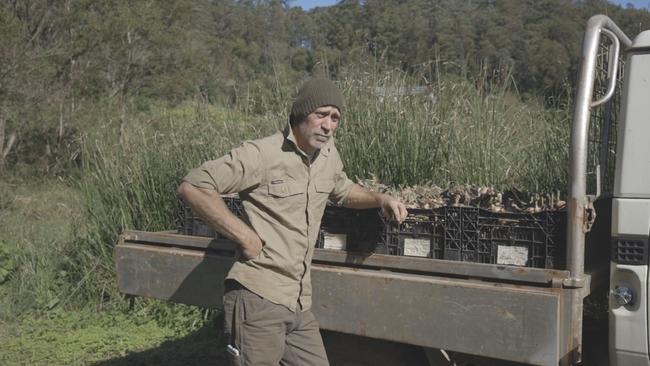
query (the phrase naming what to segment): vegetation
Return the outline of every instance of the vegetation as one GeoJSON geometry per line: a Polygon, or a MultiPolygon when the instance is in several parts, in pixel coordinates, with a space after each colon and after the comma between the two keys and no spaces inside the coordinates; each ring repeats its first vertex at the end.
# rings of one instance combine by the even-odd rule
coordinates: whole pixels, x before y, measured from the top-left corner
{"type": "Polygon", "coordinates": [[[90,364],[106,366],[151,365],[185,365],[226,364],[225,352],[214,344],[222,339],[220,333],[215,327],[191,327],[181,323],[169,324],[162,324],[153,316],[142,312],[129,314],[106,311],[98,313],[88,310],[77,312],[68,312],[54,311],[37,318],[27,318],[14,328],[0,327],[0,338],[3,343],[0,361],[3,365],[86,365],[90,364]]]}
{"type": "Polygon", "coordinates": [[[187,365],[188,359],[203,364],[225,359],[222,350],[214,344],[220,342],[219,321],[215,321],[216,312],[182,305],[173,305],[151,300],[139,299],[124,300],[117,298],[110,301],[81,302],[79,294],[91,287],[89,282],[95,269],[74,267],[74,258],[90,251],[74,237],[81,234],[75,224],[80,222],[83,208],[78,189],[69,182],[49,179],[28,181],[12,178],[0,182],[0,233],[0,344],[0,365],[78,365],[95,363],[104,360],[106,365],[163,364],[187,365]],[[85,279],[73,279],[75,271],[85,270],[85,279]]]}
{"type": "Polygon", "coordinates": [[[427,92],[419,94],[409,93],[416,80],[404,73],[395,71],[365,73],[354,71],[344,75],[342,82],[346,91],[349,107],[344,125],[338,135],[338,140],[347,171],[351,176],[365,178],[372,174],[377,176],[380,181],[397,186],[433,182],[445,186],[451,182],[493,185],[503,188],[516,186],[532,190],[558,188],[563,190],[567,181],[569,113],[566,109],[545,107],[534,101],[525,102],[515,93],[511,81],[491,82],[486,78],[476,79],[484,84],[478,87],[473,81],[454,78],[438,80],[427,92]]]}
{"type": "Polygon", "coordinates": [[[42,171],[56,174],[79,162],[77,138],[95,125],[102,112],[111,111],[113,122],[118,125],[127,124],[128,109],[146,110],[152,100],[175,104],[188,100],[195,100],[244,109],[245,113],[266,113],[269,107],[276,111],[286,111],[286,104],[299,80],[311,73],[322,73],[340,80],[351,65],[361,66],[369,60],[379,60],[382,65],[423,76],[414,81],[419,85],[434,87],[440,75],[457,75],[466,80],[475,78],[514,84],[524,99],[541,98],[551,104],[574,85],[583,28],[589,16],[599,13],[608,14],[631,35],[650,27],[648,11],[620,8],[602,0],[577,1],[561,0],[498,0],[458,1],[450,0],[368,1],[344,0],[336,6],[304,11],[285,0],[170,1],[150,0],[142,2],[120,1],[107,3],[94,1],[55,2],[39,1],[0,3],[0,129],[0,165],[8,164],[14,172],[17,164],[36,166],[42,171]]]}
{"type": "MultiPolygon", "coordinates": [[[[28,304],[38,304],[50,307],[61,301],[66,304],[72,300],[102,305],[119,297],[114,286],[112,247],[124,229],[166,230],[174,227],[176,201],[175,188],[185,173],[205,160],[218,157],[244,139],[265,136],[283,127],[287,117],[280,114],[252,115],[199,102],[183,104],[176,108],[152,107],[148,112],[129,115],[129,123],[119,132],[111,127],[111,121],[99,121],[95,132],[88,132],[83,141],[81,152],[83,165],[72,179],[76,204],[69,203],[73,188],[63,185],[33,185],[30,199],[46,205],[43,210],[56,217],[47,227],[34,220],[26,221],[22,210],[35,210],[34,204],[20,205],[17,197],[6,205],[12,208],[5,225],[19,229],[11,238],[25,244],[7,250],[24,252],[24,256],[17,256],[21,270],[14,275],[17,282],[28,281],[27,285],[17,287],[13,297],[28,304]],[[43,256],[38,249],[48,247],[51,256],[43,256]],[[63,294],[48,287],[59,283],[63,294]],[[38,230],[18,223],[31,221],[38,230]]],[[[377,98],[375,90],[403,90],[408,87],[410,77],[399,71],[370,74],[352,71],[341,82],[350,106],[338,136],[339,144],[349,175],[361,178],[376,175],[382,181],[397,184],[415,184],[431,181],[443,185],[453,182],[492,185],[502,188],[515,187],[531,189],[563,189],[566,185],[568,126],[568,114],[562,110],[553,110],[531,103],[524,103],[504,85],[497,84],[481,89],[465,81],[441,81],[433,95],[397,95],[377,98]]],[[[18,310],[30,307],[16,305],[18,310]]]]}
{"type": "Polygon", "coordinates": [[[113,358],[127,364],[172,357],[157,351],[132,353],[164,342],[202,359],[224,357],[219,352],[188,347],[204,337],[219,338],[211,325],[217,312],[141,299],[127,299],[115,290],[112,248],[123,229],[162,230],[174,228],[175,186],[187,171],[202,161],[219,156],[243,140],[265,136],[284,127],[295,87],[310,74],[324,74],[338,81],[348,100],[337,142],[350,177],[375,177],[394,185],[469,183],[536,190],[566,189],[570,106],[582,30],[589,15],[605,11],[632,34],[650,27],[650,16],[644,11],[617,8],[603,1],[530,0],[468,1],[434,0],[384,1],[342,1],[336,6],[304,12],[284,0],[99,2],[87,0],[55,3],[39,1],[0,3],[0,240],[0,364],[83,364],[113,358]],[[74,350],[79,344],[89,350],[84,359],[74,350]],[[53,354],[43,351],[52,342],[61,345],[53,354]]]}

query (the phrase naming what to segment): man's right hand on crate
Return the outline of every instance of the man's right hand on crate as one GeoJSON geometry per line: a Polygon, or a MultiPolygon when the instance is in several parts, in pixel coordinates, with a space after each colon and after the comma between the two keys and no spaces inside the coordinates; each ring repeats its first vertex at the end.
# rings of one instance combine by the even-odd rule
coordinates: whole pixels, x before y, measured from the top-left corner
{"type": "Polygon", "coordinates": [[[382,194],[381,199],[381,205],[380,205],[383,215],[388,218],[396,221],[400,223],[404,221],[408,215],[408,212],[405,205],[399,200],[395,198],[388,195],[382,194]]]}
{"type": "Polygon", "coordinates": [[[351,189],[343,205],[348,208],[359,209],[374,208],[378,207],[382,209],[382,214],[389,219],[394,220],[400,223],[405,220],[408,214],[406,207],[400,200],[389,195],[377,192],[374,192],[367,190],[360,186],[355,184],[351,189]]]}

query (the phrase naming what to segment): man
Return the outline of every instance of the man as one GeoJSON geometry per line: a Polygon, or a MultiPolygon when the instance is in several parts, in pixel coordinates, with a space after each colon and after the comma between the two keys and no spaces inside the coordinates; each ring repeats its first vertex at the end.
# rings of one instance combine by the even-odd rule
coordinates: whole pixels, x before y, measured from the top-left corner
{"type": "Polygon", "coordinates": [[[239,244],[240,255],[227,276],[224,300],[225,332],[228,338],[228,352],[234,365],[329,365],[317,322],[311,311],[310,265],[323,213],[328,199],[339,205],[356,209],[380,207],[388,217],[401,221],[407,216],[405,205],[388,195],[367,191],[349,180],[343,170],[343,165],[335,146],[333,136],[340,122],[344,104],[343,96],[333,82],[317,78],[308,81],[300,89],[292,107],[289,124],[283,132],[258,140],[248,141],[221,158],[204,163],[200,168],[191,170],[177,190],[179,194],[208,225],[239,244]],[[246,223],[229,212],[219,194],[239,193],[246,211],[246,223]]]}

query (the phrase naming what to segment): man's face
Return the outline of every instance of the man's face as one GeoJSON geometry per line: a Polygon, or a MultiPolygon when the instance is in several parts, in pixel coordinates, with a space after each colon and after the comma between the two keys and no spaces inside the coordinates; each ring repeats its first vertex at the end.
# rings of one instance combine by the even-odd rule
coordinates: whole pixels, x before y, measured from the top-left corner
{"type": "Polygon", "coordinates": [[[295,137],[299,148],[309,155],[312,155],[331,139],[339,123],[341,115],[339,109],[333,106],[323,106],[318,108],[304,118],[302,122],[295,125],[292,128],[295,137]]]}

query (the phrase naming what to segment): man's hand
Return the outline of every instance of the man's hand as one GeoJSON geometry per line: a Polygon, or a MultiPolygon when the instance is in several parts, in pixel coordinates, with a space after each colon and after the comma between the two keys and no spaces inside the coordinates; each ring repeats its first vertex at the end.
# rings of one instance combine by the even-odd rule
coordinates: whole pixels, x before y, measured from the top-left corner
{"type": "Polygon", "coordinates": [[[242,251],[243,256],[248,260],[255,258],[261,253],[263,246],[263,242],[259,236],[256,233],[252,232],[250,233],[252,234],[247,236],[246,240],[239,243],[242,251]]]}
{"type": "Polygon", "coordinates": [[[407,210],[405,206],[402,202],[395,198],[387,195],[383,195],[380,206],[385,217],[396,221],[400,223],[405,220],[408,214],[407,210]]]}
{"type": "Polygon", "coordinates": [[[178,188],[178,194],[184,201],[190,205],[192,209],[201,219],[218,232],[235,242],[239,244],[243,255],[247,259],[251,259],[257,257],[262,250],[263,245],[263,241],[254,230],[245,223],[231,213],[218,193],[214,190],[202,189],[197,188],[184,181],[178,188]]]}

